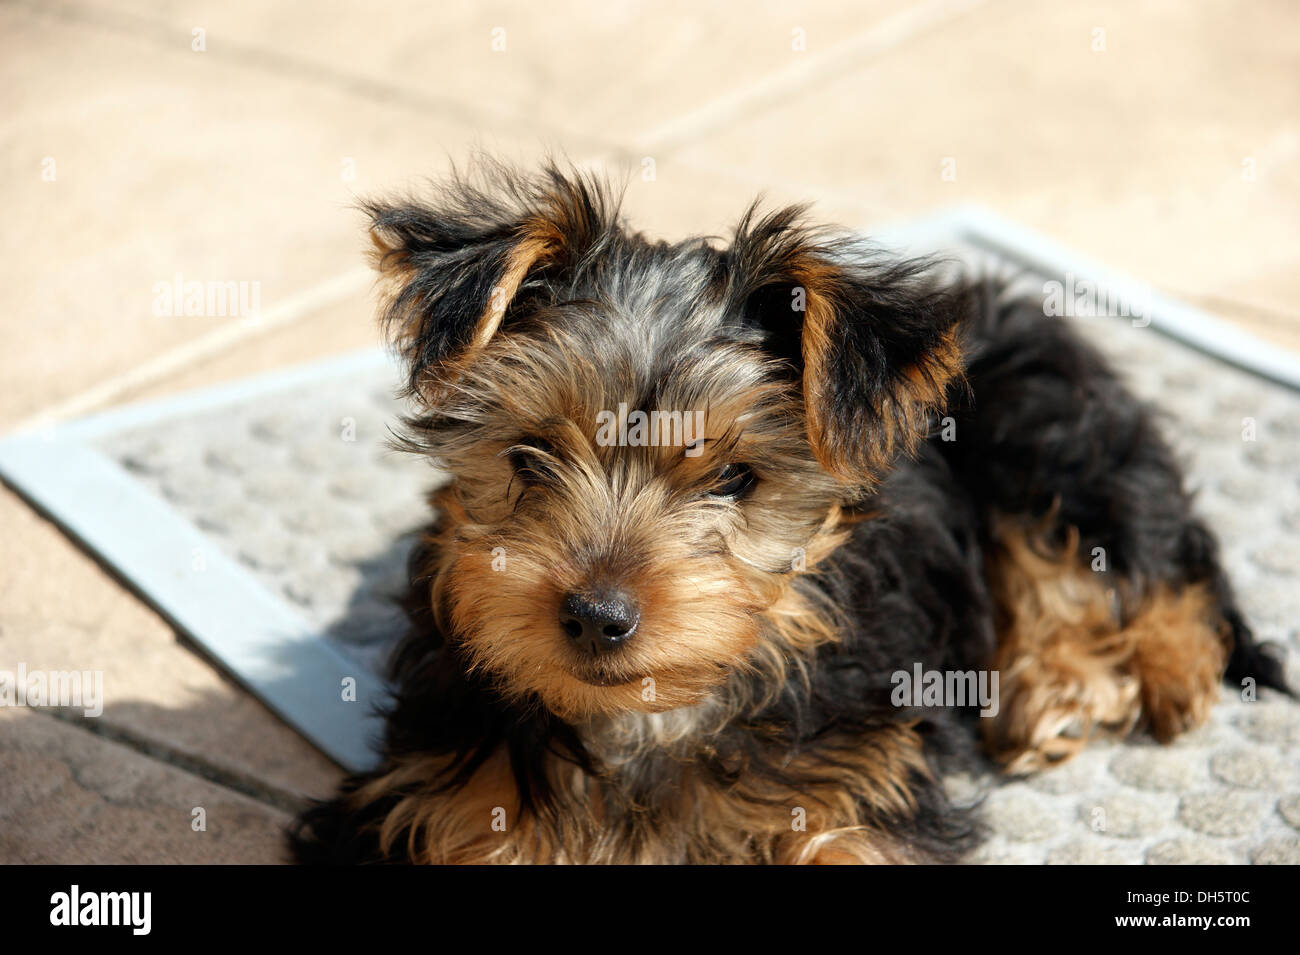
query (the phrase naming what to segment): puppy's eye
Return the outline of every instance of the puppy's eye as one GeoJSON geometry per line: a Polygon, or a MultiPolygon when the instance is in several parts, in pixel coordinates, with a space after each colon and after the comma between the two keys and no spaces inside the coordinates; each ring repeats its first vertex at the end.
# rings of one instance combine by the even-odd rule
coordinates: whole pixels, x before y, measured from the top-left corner
{"type": "Polygon", "coordinates": [[[714,479],[714,485],[707,491],[708,496],[719,499],[737,499],[751,489],[757,479],[748,465],[738,464],[728,464],[717,472],[714,479]]]}
{"type": "Polygon", "coordinates": [[[553,446],[543,438],[525,437],[504,452],[507,456],[515,472],[521,479],[530,484],[536,483],[551,476],[551,471],[548,462],[555,450],[553,446]]]}

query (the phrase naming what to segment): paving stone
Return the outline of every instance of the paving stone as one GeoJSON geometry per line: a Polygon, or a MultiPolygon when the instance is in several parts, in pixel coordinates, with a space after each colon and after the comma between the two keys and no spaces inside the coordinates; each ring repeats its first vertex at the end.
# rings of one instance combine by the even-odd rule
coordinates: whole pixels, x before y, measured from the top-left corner
{"type": "Polygon", "coordinates": [[[374,558],[392,545],[392,539],[371,522],[358,521],[356,525],[341,533],[336,532],[331,537],[329,553],[330,559],[345,566],[357,565],[374,558]]]}
{"type": "Polygon", "coordinates": [[[1025,785],[1039,792],[1056,796],[1064,796],[1089,791],[1096,783],[1097,779],[1105,773],[1108,744],[1104,741],[1097,741],[1094,747],[1086,750],[1073,759],[1040,773],[1027,777],[1024,781],[1025,785]]]}
{"type": "Polygon", "coordinates": [[[139,447],[128,449],[121,455],[121,462],[128,470],[147,475],[163,475],[177,468],[195,464],[194,455],[196,448],[170,439],[165,436],[149,436],[142,441],[139,447]]]}
{"type": "Polygon", "coordinates": [[[207,464],[219,471],[236,476],[252,476],[264,471],[276,462],[268,454],[265,448],[252,442],[242,441],[236,443],[222,443],[210,448],[204,457],[207,464]]]}
{"type": "Polygon", "coordinates": [[[1296,829],[1300,830],[1300,794],[1293,794],[1281,798],[1278,802],[1278,810],[1287,823],[1296,829]]]}
{"type": "Polygon", "coordinates": [[[1179,819],[1189,828],[1207,835],[1226,837],[1238,837],[1248,835],[1257,828],[1263,815],[1263,810],[1258,798],[1253,795],[1230,790],[1189,793],[1182,798],[1179,808],[1179,819]]]}
{"type": "Polygon", "coordinates": [[[222,500],[208,499],[205,503],[204,511],[195,517],[195,525],[215,535],[223,537],[251,537],[259,534],[267,525],[267,516],[265,510],[248,500],[222,500]]]}
{"type": "Polygon", "coordinates": [[[272,447],[285,447],[293,443],[297,436],[309,427],[312,420],[312,414],[309,409],[293,405],[258,416],[249,423],[249,434],[272,447]]]}
{"type": "Polygon", "coordinates": [[[1275,417],[1271,417],[1266,424],[1264,432],[1271,441],[1284,442],[1290,442],[1294,444],[1300,444],[1300,421],[1289,415],[1283,414],[1275,417]]]}
{"type": "Polygon", "coordinates": [[[1232,853],[1219,845],[1202,840],[1186,838],[1179,838],[1161,842],[1151,847],[1146,853],[1145,860],[1148,865],[1230,865],[1237,862],[1232,853]]]}
{"type": "Polygon", "coordinates": [[[1152,746],[1136,746],[1119,751],[1109,765],[1110,771],[1123,783],[1143,790],[1169,792],[1186,791],[1201,775],[1203,770],[1198,767],[1196,761],[1185,753],[1178,750],[1152,746]]]}
{"type": "Polygon", "coordinates": [[[319,496],[312,493],[304,487],[300,487],[299,492],[292,501],[285,501],[282,497],[278,510],[278,516],[283,527],[293,533],[305,535],[319,535],[333,527],[338,527],[337,514],[329,508],[320,506],[319,496]]]}
{"type": "Polygon", "coordinates": [[[1167,826],[1173,815],[1174,806],[1171,800],[1134,793],[1117,792],[1098,799],[1084,800],[1079,803],[1078,812],[1079,818],[1091,831],[1113,838],[1131,839],[1158,833],[1167,826]]]}
{"type": "Polygon", "coordinates": [[[1042,846],[1021,844],[1005,841],[992,841],[974,851],[966,861],[974,865],[1032,865],[1041,863],[1042,846]]]}
{"type": "Polygon", "coordinates": [[[1128,865],[1142,862],[1141,854],[1126,846],[1108,846],[1093,842],[1075,841],[1054,848],[1048,851],[1045,861],[1047,865],[1128,865]]]}
{"type": "Polygon", "coordinates": [[[1251,560],[1263,570],[1289,577],[1295,574],[1300,565],[1300,543],[1292,538],[1272,542],[1269,547],[1257,549],[1251,553],[1251,560]]]}
{"type": "Polygon", "coordinates": [[[993,829],[1013,842],[1037,842],[1048,838],[1061,830],[1060,821],[1045,806],[1042,800],[1031,793],[1010,788],[991,793],[985,804],[985,818],[993,829]]]}
{"type": "Polygon", "coordinates": [[[1252,392],[1243,390],[1239,391],[1227,390],[1216,394],[1214,404],[1214,411],[1223,418],[1238,418],[1257,415],[1260,407],[1258,396],[1252,392]]]}
{"type": "Polygon", "coordinates": [[[1200,390],[1201,386],[1201,376],[1195,368],[1175,368],[1165,372],[1161,376],[1161,382],[1167,390],[1184,392],[1200,390]]]}
{"type": "Polygon", "coordinates": [[[1258,847],[1251,855],[1251,861],[1258,865],[1300,865],[1300,836],[1293,835],[1270,839],[1258,847]]]}
{"type": "Polygon", "coordinates": [[[308,567],[298,565],[276,569],[285,571],[282,578],[284,591],[296,602],[306,607],[328,613],[332,610],[336,613],[350,601],[357,599],[357,591],[363,581],[360,573],[354,568],[322,563],[308,567]]]}
{"type": "MultiPolygon", "coordinates": [[[[1243,454],[1250,463],[1259,468],[1284,475],[1296,474],[1300,469],[1300,441],[1291,437],[1281,438],[1270,435],[1267,440],[1245,443],[1243,454]]],[[[1290,567],[1294,568],[1296,564],[1292,563],[1290,567]]]]}
{"type": "Polygon", "coordinates": [[[1247,737],[1262,742],[1284,744],[1300,743],[1300,707],[1279,701],[1261,701],[1247,705],[1235,716],[1235,724],[1247,737]]]}
{"type": "Polygon", "coordinates": [[[377,475],[371,468],[353,467],[332,476],[328,485],[330,493],[345,500],[362,501],[380,496],[386,488],[391,486],[391,482],[384,482],[381,475],[377,475]]]}
{"type": "Polygon", "coordinates": [[[1283,785],[1289,775],[1281,759],[1269,751],[1256,748],[1236,748],[1215,753],[1210,759],[1210,770],[1215,777],[1232,785],[1252,789],[1275,789],[1283,785]]]}
{"type": "Polygon", "coordinates": [[[328,438],[323,440],[318,438],[307,443],[296,444],[292,453],[292,465],[312,475],[330,475],[352,463],[353,452],[344,442],[328,438]]]}
{"type": "MultiPolygon", "coordinates": [[[[233,508],[244,505],[242,490],[237,481],[213,472],[196,460],[181,467],[168,469],[159,475],[155,484],[163,496],[182,509],[201,506],[209,511],[233,508]]],[[[126,453],[138,453],[137,449],[129,446],[130,450],[126,453]]]]}
{"type": "Polygon", "coordinates": [[[325,559],[320,549],[303,540],[274,535],[262,535],[256,543],[240,548],[239,559],[257,570],[272,573],[291,571],[299,574],[325,571],[325,559]]]}
{"type": "Polygon", "coordinates": [[[279,503],[293,500],[303,490],[303,478],[293,473],[268,469],[264,469],[252,474],[244,484],[245,491],[249,498],[260,503],[279,503]]]}
{"type": "Polygon", "coordinates": [[[409,505],[396,508],[388,508],[373,515],[374,525],[383,532],[395,538],[419,530],[429,523],[432,517],[428,507],[422,503],[415,506],[409,505]]]}
{"type": "MultiPolygon", "coordinates": [[[[269,789],[290,795],[325,796],[343,773],[249,694],[240,689],[185,644],[159,616],[126,591],[99,563],[72,544],[54,526],[31,511],[8,488],[0,488],[0,663],[0,670],[24,661],[30,669],[103,671],[104,712],[99,722],[113,732],[237,778],[257,780],[269,789]]],[[[14,731],[21,741],[28,728],[45,724],[26,721],[14,731]]],[[[0,757],[0,786],[10,774],[10,765],[0,757]]],[[[11,731],[0,726],[0,738],[11,731]]],[[[0,861],[11,861],[1,850],[0,861]]]]}
{"type": "Polygon", "coordinates": [[[0,762],[6,769],[0,776],[0,856],[7,863],[44,864],[273,863],[286,861],[283,832],[291,818],[288,813],[104,739],[50,716],[29,711],[0,709],[0,762]],[[195,809],[203,809],[205,830],[194,831],[195,809]]]}
{"type": "Polygon", "coordinates": [[[1218,484],[1218,490],[1227,497],[1238,504],[1255,505],[1267,498],[1271,491],[1271,482],[1265,477],[1255,474],[1243,474],[1239,473],[1223,478],[1218,484]]]}

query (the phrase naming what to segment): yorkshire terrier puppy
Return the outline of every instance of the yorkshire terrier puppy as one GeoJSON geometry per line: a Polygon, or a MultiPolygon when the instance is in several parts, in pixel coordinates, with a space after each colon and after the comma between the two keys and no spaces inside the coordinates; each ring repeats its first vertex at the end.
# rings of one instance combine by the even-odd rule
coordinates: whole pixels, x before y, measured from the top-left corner
{"type": "Polygon", "coordinates": [[[1251,638],[1205,525],[1192,514],[1176,461],[1144,408],[1095,351],[1034,301],[1007,297],[995,281],[945,281],[925,262],[891,261],[854,235],[809,226],[801,209],[745,214],[729,244],[697,238],[670,245],[627,230],[607,186],[554,165],[531,177],[490,166],[472,179],[454,178],[435,201],[369,205],[387,324],[403,352],[420,412],[406,422],[408,448],[436,458],[451,479],[430,497],[435,517],[412,555],[408,634],[395,654],[383,765],[304,814],[291,837],[297,858],[310,862],[879,863],[958,860],[979,836],[972,809],[951,804],[939,779],[939,760],[982,745],[1009,773],[1036,771],[1069,757],[1097,733],[1145,729],[1162,742],[1205,720],[1224,677],[1283,688],[1280,663],[1251,638]],[[923,671],[998,673],[996,716],[961,707],[898,705],[896,674],[923,671]]]}

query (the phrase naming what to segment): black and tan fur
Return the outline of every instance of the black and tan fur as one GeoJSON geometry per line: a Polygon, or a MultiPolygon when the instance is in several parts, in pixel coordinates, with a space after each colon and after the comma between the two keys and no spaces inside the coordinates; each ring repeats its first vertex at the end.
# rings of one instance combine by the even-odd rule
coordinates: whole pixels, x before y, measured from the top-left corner
{"type": "Polygon", "coordinates": [[[412,627],[395,657],[384,766],[303,815],[292,841],[300,860],[336,862],[916,862],[958,859],[978,835],[970,809],[951,805],[938,781],[939,762],[969,752],[978,725],[989,754],[1013,772],[1038,770],[1070,755],[1094,733],[1148,727],[1162,740],[1204,719],[1225,673],[1281,687],[1279,664],[1255,645],[1150,412],[1129,395],[1099,357],[1032,301],[1002,299],[995,283],[940,283],[925,263],[889,261],[855,236],[809,227],[800,209],[745,216],[731,241],[654,242],[624,228],[610,193],[596,181],[551,167],[530,178],[487,164],[475,180],[453,179],[436,201],[370,205],[387,322],[404,353],[421,413],[408,422],[408,448],[437,459],[452,477],[431,499],[435,517],[414,553],[407,608],[412,627]],[[920,663],[927,669],[999,668],[1002,710],[994,720],[890,705],[891,674],[920,663]],[[612,654],[580,653],[557,623],[564,595],[599,583],[633,595],[642,615],[633,638],[612,654]],[[620,407],[703,412],[704,451],[693,457],[678,446],[604,447],[593,440],[597,413],[620,407]],[[751,477],[738,493],[719,496],[719,483],[743,464],[751,477]],[[934,436],[937,415],[951,416],[956,441],[934,436]],[[1091,570],[1093,548],[1106,549],[1108,570],[1091,570]]]}

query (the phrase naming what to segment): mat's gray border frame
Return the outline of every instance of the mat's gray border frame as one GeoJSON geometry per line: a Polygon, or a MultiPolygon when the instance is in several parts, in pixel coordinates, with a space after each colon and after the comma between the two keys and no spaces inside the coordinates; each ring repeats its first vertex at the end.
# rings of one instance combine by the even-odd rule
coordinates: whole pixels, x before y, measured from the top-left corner
{"type": "Polygon", "coordinates": [[[302,385],[346,377],[395,363],[385,349],[370,350],[266,374],[172,398],[119,408],[54,427],[17,433],[0,441],[0,478],[112,568],[119,577],[273,711],[341,766],[357,772],[373,766],[382,725],[373,708],[385,698],[383,681],[336,650],[307,618],[224,553],[198,528],[96,446],[97,441],[114,434],[273,395],[302,385]],[[344,701],[343,679],[356,679],[356,701],[344,701]]]}
{"type": "Polygon", "coordinates": [[[1198,309],[1157,293],[1148,285],[1083,256],[1028,228],[1010,222],[980,207],[958,207],[926,219],[873,234],[873,238],[890,247],[924,251],[933,247],[936,240],[958,240],[1019,264],[1040,275],[1061,281],[1067,276],[1093,281],[1100,292],[1124,302],[1141,303],[1149,307],[1150,328],[1209,356],[1300,392],[1300,360],[1297,355],[1242,331],[1198,309]]]}
{"type": "MultiPolygon", "coordinates": [[[[214,546],[201,531],[94,445],[105,436],[283,392],[295,387],[378,368],[393,361],[385,349],[370,349],[344,357],[300,366],[173,398],[124,407],[48,428],[17,433],[0,440],[0,477],[104,562],[183,633],[294,728],[339,764],[354,771],[371,767],[381,726],[372,706],[383,699],[383,681],[346,658],[305,617],[214,546]],[[341,689],[345,677],[357,680],[357,702],[344,702],[341,689]],[[202,569],[196,569],[195,554],[203,554],[202,569]]],[[[914,224],[871,233],[878,244],[901,250],[938,251],[959,241],[986,250],[1048,277],[1085,277],[1123,300],[1150,303],[1150,327],[1199,350],[1300,391],[1300,364],[1292,357],[1185,305],[1148,292],[1147,287],[1070,252],[1050,240],[977,208],[960,208],[914,224]]]]}

